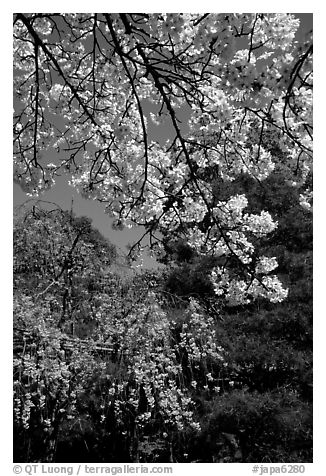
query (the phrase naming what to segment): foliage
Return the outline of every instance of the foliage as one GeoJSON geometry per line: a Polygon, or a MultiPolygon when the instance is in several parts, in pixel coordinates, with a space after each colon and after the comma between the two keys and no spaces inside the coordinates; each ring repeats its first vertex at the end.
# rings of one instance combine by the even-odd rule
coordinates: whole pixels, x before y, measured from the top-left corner
{"type": "Polygon", "coordinates": [[[276,390],[262,393],[236,390],[229,394],[224,395],[209,402],[206,417],[205,415],[206,424],[199,441],[193,451],[200,459],[213,458],[217,462],[304,462],[311,461],[312,417],[311,408],[306,402],[302,402],[295,393],[291,393],[285,387],[280,387],[276,390]]]}

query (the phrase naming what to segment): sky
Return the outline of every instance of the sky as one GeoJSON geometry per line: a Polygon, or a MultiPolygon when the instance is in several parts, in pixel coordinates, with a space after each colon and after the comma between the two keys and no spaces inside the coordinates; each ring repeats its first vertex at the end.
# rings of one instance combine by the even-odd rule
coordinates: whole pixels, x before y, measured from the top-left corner
{"type": "MultiPolygon", "coordinates": [[[[141,237],[143,230],[138,227],[131,229],[129,228],[122,231],[113,230],[111,226],[112,220],[104,211],[105,205],[95,201],[83,198],[77,193],[75,189],[68,184],[69,177],[66,174],[57,179],[55,186],[50,190],[46,192],[39,197],[43,200],[54,202],[60,206],[64,210],[72,209],[77,216],[86,216],[92,219],[93,226],[99,230],[109,241],[116,245],[121,254],[126,253],[127,245],[136,241],[141,237]]],[[[164,142],[172,136],[172,125],[167,118],[161,126],[156,126],[150,118],[149,113],[151,111],[155,113],[155,107],[148,100],[143,106],[148,119],[148,129],[149,137],[158,142],[164,142]]],[[[18,184],[13,183],[13,201],[14,207],[23,204],[29,197],[22,190],[18,184]]],[[[305,31],[309,31],[312,27],[312,14],[295,14],[300,18],[301,24],[298,34],[299,39],[305,31]]],[[[143,261],[143,266],[147,268],[156,268],[157,264],[156,260],[148,256],[144,256],[143,261]]],[[[182,122],[181,129],[186,130],[189,113],[185,110],[179,112],[178,117],[182,117],[182,122]]],[[[47,162],[55,161],[57,153],[53,150],[49,150],[44,152],[47,162]]]]}

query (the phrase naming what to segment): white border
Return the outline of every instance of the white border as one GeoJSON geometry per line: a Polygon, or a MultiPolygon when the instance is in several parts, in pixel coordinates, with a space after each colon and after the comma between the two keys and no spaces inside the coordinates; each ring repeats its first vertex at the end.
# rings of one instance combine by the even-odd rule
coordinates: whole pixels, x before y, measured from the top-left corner
{"type": "MultiPolygon", "coordinates": [[[[314,105],[315,128],[314,179],[315,202],[314,235],[314,423],[314,464],[306,464],[306,474],[321,475],[326,470],[325,445],[325,374],[324,348],[326,311],[323,300],[325,292],[325,224],[324,195],[326,175],[323,140],[325,135],[323,117],[325,109],[325,92],[326,78],[324,74],[325,52],[323,48],[325,41],[325,27],[326,9],[322,2],[284,1],[279,0],[264,4],[259,1],[243,2],[231,0],[221,6],[228,11],[314,13],[314,42],[317,46],[314,58],[315,82],[314,105]]],[[[12,236],[12,170],[11,165],[12,143],[12,95],[12,13],[32,11],[89,12],[89,2],[58,0],[52,4],[37,1],[31,2],[15,1],[2,6],[2,13],[0,33],[1,43],[1,63],[2,67],[1,86],[3,108],[1,118],[2,152],[2,183],[0,188],[2,209],[1,256],[1,266],[2,322],[3,330],[0,348],[1,376],[2,390],[1,395],[1,451],[4,465],[2,474],[12,474],[12,392],[11,388],[12,376],[12,236]]],[[[161,4],[150,1],[108,3],[96,1],[91,2],[92,11],[104,11],[108,9],[112,12],[141,11],[152,12],[161,10],[167,12],[197,12],[216,11],[219,5],[215,2],[200,1],[196,2],[168,0],[161,4]]],[[[233,475],[252,474],[252,464],[237,464],[173,465],[175,474],[193,474],[203,471],[208,474],[233,475]]]]}

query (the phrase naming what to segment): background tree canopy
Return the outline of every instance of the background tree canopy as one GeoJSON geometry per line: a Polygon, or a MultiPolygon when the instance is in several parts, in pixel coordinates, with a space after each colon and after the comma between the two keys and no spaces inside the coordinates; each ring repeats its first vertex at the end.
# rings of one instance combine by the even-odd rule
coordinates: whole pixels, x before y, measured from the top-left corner
{"type": "Polygon", "coordinates": [[[302,35],[299,18],[291,14],[20,14],[14,14],[14,178],[34,199],[16,214],[14,230],[14,313],[15,461],[97,461],[192,462],[311,461],[312,263],[312,32],[302,35]],[[84,196],[104,203],[117,228],[143,227],[143,236],[130,247],[129,258],[137,258],[147,246],[164,267],[152,273],[132,266],[122,273],[122,259],[112,245],[93,229],[90,221],[36,199],[63,174],[68,174],[71,184],[84,196]],[[153,130],[169,127],[169,138],[158,140],[153,130]],[[58,157],[50,162],[47,154],[55,148],[58,157]]]}

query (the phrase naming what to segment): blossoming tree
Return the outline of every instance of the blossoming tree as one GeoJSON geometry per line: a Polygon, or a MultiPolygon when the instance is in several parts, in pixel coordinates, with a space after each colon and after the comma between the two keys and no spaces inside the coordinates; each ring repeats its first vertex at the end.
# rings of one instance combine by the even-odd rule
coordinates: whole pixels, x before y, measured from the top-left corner
{"type": "MultiPolygon", "coordinates": [[[[259,214],[246,213],[247,200],[244,195],[235,195],[220,201],[214,189],[215,178],[230,182],[240,174],[247,174],[262,182],[274,169],[279,169],[298,185],[303,186],[302,201],[310,207],[311,191],[303,185],[311,168],[312,148],[312,47],[310,37],[299,43],[296,38],[300,20],[289,14],[16,14],[14,20],[14,56],[16,107],[14,126],[15,140],[15,179],[32,194],[38,194],[53,183],[57,175],[64,171],[71,173],[71,182],[82,194],[107,204],[107,210],[114,218],[118,226],[142,225],[152,247],[160,245],[160,232],[177,230],[197,252],[225,257],[224,263],[211,274],[218,294],[233,302],[245,303],[260,295],[274,302],[283,300],[287,293],[276,276],[268,274],[278,266],[273,257],[255,257],[255,240],[275,230],[277,224],[266,209],[259,214]],[[163,120],[169,121],[173,131],[169,140],[157,142],[151,136],[152,121],[159,127],[163,120]],[[48,163],[45,152],[52,146],[61,153],[57,163],[48,163]],[[275,156],[268,146],[267,135],[276,137],[281,153],[275,156]],[[228,266],[229,259],[237,259],[241,276],[230,276],[228,266]],[[185,117],[190,117],[187,126],[183,125],[185,117]]],[[[144,240],[140,240],[133,249],[139,248],[144,240]]]]}
{"type": "Polygon", "coordinates": [[[194,414],[194,404],[189,389],[205,386],[214,394],[218,394],[217,371],[223,368],[222,349],[217,345],[213,318],[205,316],[196,302],[192,301],[186,310],[184,323],[171,318],[159,296],[157,282],[145,274],[121,278],[109,268],[116,259],[115,248],[90,226],[89,219],[76,217],[59,209],[45,210],[38,203],[30,209],[26,209],[15,221],[14,240],[14,416],[16,445],[23,451],[28,447],[26,457],[54,461],[59,433],[72,434],[76,424],[82,422],[105,434],[104,439],[118,440],[127,448],[124,457],[138,461],[148,451],[147,438],[159,440],[163,449],[169,446],[176,431],[187,429],[198,431],[200,427],[194,414]]]}

